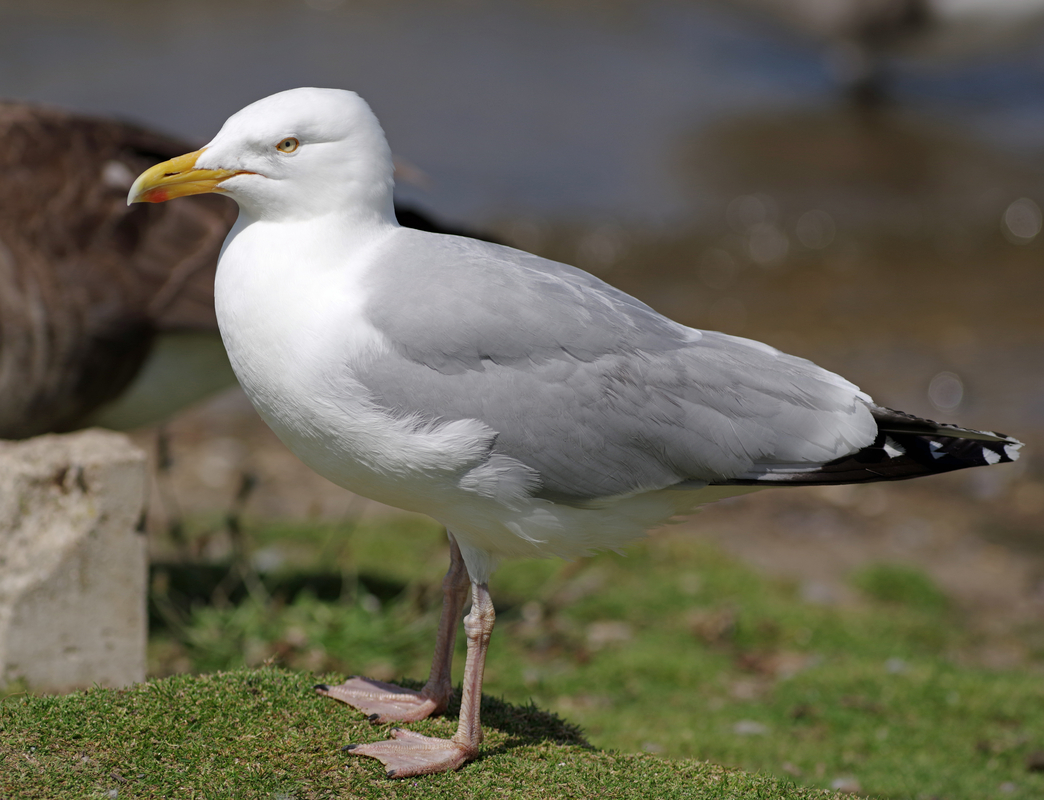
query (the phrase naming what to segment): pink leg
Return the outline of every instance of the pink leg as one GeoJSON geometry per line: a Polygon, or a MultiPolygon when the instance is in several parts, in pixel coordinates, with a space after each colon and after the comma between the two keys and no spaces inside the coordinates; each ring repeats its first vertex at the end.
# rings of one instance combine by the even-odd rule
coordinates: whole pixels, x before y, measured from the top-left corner
{"type": "Polygon", "coordinates": [[[495,613],[486,584],[472,584],[472,609],[464,621],[468,644],[459,721],[457,733],[449,740],[430,737],[400,729],[392,730],[393,739],[369,744],[351,745],[347,748],[354,754],[377,758],[386,766],[388,777],[402,778],[455,770],[477,757],[482,739],[480,720],[481,691],[485,659],[495,619],[495,613]]]}
{"type": "Polygon", "coordinates": [[[468,574],[456,541],[450,533],[451,553],[451,564],[442,584],[444,599],[430,675],[426,684],[419,692],[376,680],[360,677],[354,677],[337,686],[319,685],[315,687],[319,693],[347,703],[368,715],[372,722],[417,721],[445,710],[452,696],[451,669],[457,628],[469,586],[468,574]]]}

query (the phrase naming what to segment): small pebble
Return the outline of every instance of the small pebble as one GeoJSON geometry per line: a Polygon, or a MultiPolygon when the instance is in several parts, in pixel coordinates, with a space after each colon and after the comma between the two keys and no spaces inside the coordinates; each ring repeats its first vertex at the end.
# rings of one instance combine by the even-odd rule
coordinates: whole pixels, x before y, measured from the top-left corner
{"type": "Polygon", "coordinates": [[[861,784],[857,779],[851,776],[842,776],[834,779],[831,783],[831,788],[837,791],[851,794],[855,794],[861,792],[861,784]]]}
{"type": "Polygon", "coordinates": [[[763,735],[768,732],[768,728],[765,724],[751,720],[740,720],[735,723],[732,729],[734,734],[742,736],[755,735],[763,735]]]}

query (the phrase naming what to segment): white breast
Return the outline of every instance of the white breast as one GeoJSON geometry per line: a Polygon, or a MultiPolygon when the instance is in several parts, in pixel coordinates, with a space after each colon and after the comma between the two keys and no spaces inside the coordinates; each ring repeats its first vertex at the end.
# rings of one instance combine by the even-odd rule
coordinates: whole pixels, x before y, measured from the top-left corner
{"type": "Polygon", "coordinates": [[[221,333],[236,375],[258,412],[282,441],[304,462],[328,479],[353,491],[395,506],[429,513],[446,502],[447,489],[462,467],[478,463],[487,455],[494,433],[481,423],[471,420],[418,427],[409,420],[396,419],[374,405],[355,376],[354,365],[374,350],[388,350],[381,334],[368,322],[363,312],[367,297],[364,278],[397,228],[387,229],[382,236],[365,239],[331,236],[329,230],[312,230],[317,222],[289,224],[254,223],[235,232],[222,255],[215,284],[215,301],[221,333]]]}

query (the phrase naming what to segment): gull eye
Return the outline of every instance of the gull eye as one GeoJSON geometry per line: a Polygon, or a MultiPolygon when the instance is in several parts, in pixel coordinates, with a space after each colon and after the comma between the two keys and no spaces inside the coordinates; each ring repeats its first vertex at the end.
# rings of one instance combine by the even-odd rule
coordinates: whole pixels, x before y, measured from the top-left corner
{"type": "Polygon", "coordinates": [[[299,140],[293,137],[287,137],[282,140],[276,145],[276,149],[283,153],[292,153],[297,150],[300,145],[299,140]]]}

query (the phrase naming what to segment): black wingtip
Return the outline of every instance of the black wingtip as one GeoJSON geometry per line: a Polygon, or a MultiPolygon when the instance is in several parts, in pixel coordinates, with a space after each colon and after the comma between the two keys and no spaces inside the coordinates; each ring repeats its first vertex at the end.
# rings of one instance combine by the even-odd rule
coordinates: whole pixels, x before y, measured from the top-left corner
{"type": "Polygon", "coordinates": [[[966,428],[949,423],[942,423],[885,407],[873,405],[870,410],[881,432],[896,433],[930,435],[959,439],[966,439],[1007,444],[1019,448],[1023,446],[1022,442],[1004,433],[966,428]]]}
{"type": "Polygon", "coordinates": [[[331,688],[325,684],[317,684],[313,686],[313,690],[320,692],[328,692],[331,688]]]}
{"type": "Polygon", "coordinates": [[[341,749],[342,752],[348,751],[349,752],[355,749],[360,745],[357,744],[346,744],[341,749]]]}
{"type": "Polygon", "coordinates": [[[901,480],[975,467],[1014,462],[1019,458],[1022,443],[1012,438],[959,437],[951,431],[934,433],[891,431],[881,430],[873,443],[850,455],[819,465],[776,466],[758,473],[752,472],[729,481],[732,485],[787,486],[829,485],[901,480]]]}

